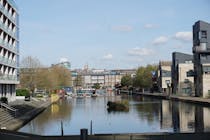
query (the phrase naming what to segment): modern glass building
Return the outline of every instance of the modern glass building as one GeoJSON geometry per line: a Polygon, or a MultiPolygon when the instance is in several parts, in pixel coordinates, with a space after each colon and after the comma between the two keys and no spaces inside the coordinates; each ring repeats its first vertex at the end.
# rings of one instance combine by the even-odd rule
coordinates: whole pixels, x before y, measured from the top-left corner
{"type": "Polygon", "coordinates": [[[19,19],[18,10],[16,5],[13,0],[0,0],[0,97],[7,97],[9,102],[15,100],[16,93],[15,88],[16,90],[16,85],[19,84],[18,71],[19,63],[19,19]]]}

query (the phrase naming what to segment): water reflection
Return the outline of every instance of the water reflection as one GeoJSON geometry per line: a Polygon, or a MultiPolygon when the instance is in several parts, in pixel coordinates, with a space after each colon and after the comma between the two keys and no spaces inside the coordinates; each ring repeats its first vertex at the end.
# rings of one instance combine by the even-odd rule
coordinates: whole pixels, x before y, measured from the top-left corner
{"type": "Polygon", "coordinates": [[[36,118],[18,131],[37,134],[46,135],[60,135],[61,133],[60,122],[63,121],[64,127],[64,135],[79,134],[81,128],[90,128],[90,121],[93,121],[93,134],[106,133],[133,133],[156,132],[195,132],[210,131],[210,108],[195,105],[181,102],[173,102],[166,100],[162,100],[139,96],[125,96],[121,97],[120,96],[116,97],[108,97],[86,98],[75,98],[71,99],[61,100],[57,103],[52,105],[36,118]],[[108,101],[125,100],[129,100],[129,112],[108,112],[106,105],[108,101]]]}
{"type": "Polygon", "coordinates": [[[210,131],[210,120],[208,116],[210,115],[210,108],[204,107],[198,105],[190,104],[182,102],[174,102],[176,101],[171,102],[163,100],[162,101],[161,120],[161,125],[163,129],[168,129],[172,126],[174,132],[199,132],[210,131]]]}

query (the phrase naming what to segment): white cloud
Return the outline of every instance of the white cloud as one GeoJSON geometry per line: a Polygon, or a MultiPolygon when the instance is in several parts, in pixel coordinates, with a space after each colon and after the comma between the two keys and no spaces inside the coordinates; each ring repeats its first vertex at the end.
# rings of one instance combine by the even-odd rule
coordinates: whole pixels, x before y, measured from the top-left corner
{"type": "Polygon", "coordinates": [[[145,23],[144,28],[149,29],[156,28],[157,26],[158,25],[150,24],[146,24],[145,23]]]}
{"type": "Polygon", "coordinates": [[[133,27],[129,25],[117,25],[119,26],[114,26],[113,25],[112,30],[116,31],[129,32],[133,30],[133,27]]]}
{"type": "Polygon", "coordinates": [[[109,53],[103,56],[103,60],[112,60],[113,59],[113,55],[109,53]]]}
{"type": "Polygon", "coordinates": [[[153,43],[151,44],[155,45],[159,45],[167,43],[168,39],[169,38],[165,36],[161,36],[157,38],[153,41],[153,43]]]}
{"type": "Polygon", "coordinates": [[[154,50],[145,48],[141,48],[135,47],[137,48],[133,48],[127,52],[129,53],[127,54],[134,56],[142,56],[154,54],[154,50]]]}
{"type": "Polygon", "coordinates": [[[185,32],[187,31],[183,32],[177,32],[174,36],[175,39],[182,41],[192,41],[192,32],[187,32],[189,31],[185,32]]]}
{"type": "Polygon", "coordinates": [[[60,58],[60,62],[59,60],[60,63],[64,62],[68,62],[68,59],[64,57],[60,58]]]}

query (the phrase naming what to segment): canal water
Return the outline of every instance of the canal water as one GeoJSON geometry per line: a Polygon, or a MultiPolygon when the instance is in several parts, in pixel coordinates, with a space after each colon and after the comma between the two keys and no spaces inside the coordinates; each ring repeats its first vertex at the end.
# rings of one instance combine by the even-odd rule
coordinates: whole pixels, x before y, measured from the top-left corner
{"type": "Polygon", "coordinates": [[[210,131],[210,108],[181,102],[173,102],[166,100],[162,100],[151,98],[139,96],[115,96],[117,97],[76,98],[72,98],[62,99],[58,102],[53,104],[49,107],[42,113],[33,120],[17,131],[22,132],[43,135],[61,135],[61,120],[63,124],[63,131],[64,135],[76,135],[80,133],[80,129],[87,128],[89,133],[91,128],[91,120],[92,122],[92,134],[126,133],[134,133],[157,132],[197,132],[210,131]],[[125,111],[113,111],[111,112],[107,111],[107,101],[115,101],[118,100],[129,100],[129,110],[125,111]]]}

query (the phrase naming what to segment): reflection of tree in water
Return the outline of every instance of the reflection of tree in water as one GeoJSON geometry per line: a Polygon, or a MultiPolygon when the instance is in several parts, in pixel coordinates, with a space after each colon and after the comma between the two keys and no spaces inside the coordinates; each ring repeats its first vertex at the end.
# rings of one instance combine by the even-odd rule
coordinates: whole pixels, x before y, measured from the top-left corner
{"type": "MultiPolygon", "coordinates": [[[[68,101],[67,99],[61,99],[56,103],[54,103],[35,119],[36,126],[40,128],[38,129],[44,129],[44,127],[46,124],[50,124],[52,122],[58,122],[59,120],[59,124],[61,120],[64,121],[68,121],[66,120],[70,121],[71,119],[72,110],[72,106],[68,101]]],[[[45,130],[40,130],[38,131],[42,132],[45,130]]]]}
{"type": "Polygon", "coordinates": [[[144,101],[141,103],[136,105],[136,108],[138,112],[139,117],[143,120],[147,120],[149,122],[147,123],[151,123],[155,122],[155,119],[159,117],[161,104],[159,103],[161,102],[153,101],[144,101]]]}

